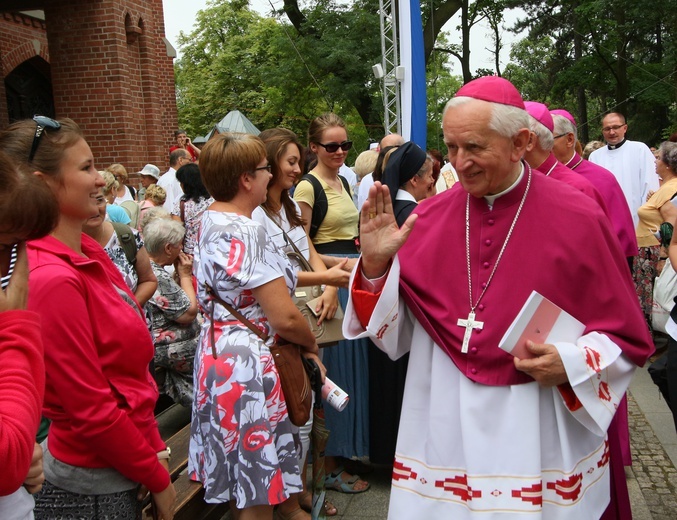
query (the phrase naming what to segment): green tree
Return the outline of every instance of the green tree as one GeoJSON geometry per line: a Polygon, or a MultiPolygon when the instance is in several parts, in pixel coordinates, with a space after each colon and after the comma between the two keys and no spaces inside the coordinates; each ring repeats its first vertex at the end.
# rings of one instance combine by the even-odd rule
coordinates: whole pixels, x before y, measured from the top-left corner
{"type": "MultiPolygon", "coordinates": [[[[656,141],[674,117],[675,87],[675,42],[667,36],[677,20],[677,0],[667,0],[655,3],[648,7],[646,2],[633,2],[628,0],[508,0],[508,5],[522,7],[527,16],[516,25],[515,30],[529,30],[527,44],[548,36],[552,44],[552,52],[545,61],[523,71],[516,80],[518,88],[524,88],[519,82],[524,79],[532,86],[536,76],[547,79],[548,90],[543,100],[549,100],[577,115],[583,139],[602,137],[599,131],[599,117],[604,111],[615,110],[625,113],[629,120],[631,137],[651,143],[656,141]]],[[[524,63],[516,63],[524,69],[524,63]]]]}

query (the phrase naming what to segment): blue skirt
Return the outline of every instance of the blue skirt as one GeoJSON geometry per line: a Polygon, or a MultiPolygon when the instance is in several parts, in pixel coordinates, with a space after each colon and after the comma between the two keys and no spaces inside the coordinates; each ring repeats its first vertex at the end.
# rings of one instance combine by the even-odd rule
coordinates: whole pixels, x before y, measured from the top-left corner
{"type": "MultiPolygon", "coordinates": [[[[322,359],[330,379],[350,395],[349,403],[341,413],[325,403],[326,426],[331,430],[325,452],[326,456],[364,457],[369,455],[369,395],[368,372],[368,352],[370,340],[366,339],[340,341],[337,345],[322,349],[322,359]]],[[[345,310],[350,290],[340,288],[338,294],[341,306],[345,310]]],[[[342,255],[334,253],[330,256],[357,258],[357,254],[342,255]]]]}

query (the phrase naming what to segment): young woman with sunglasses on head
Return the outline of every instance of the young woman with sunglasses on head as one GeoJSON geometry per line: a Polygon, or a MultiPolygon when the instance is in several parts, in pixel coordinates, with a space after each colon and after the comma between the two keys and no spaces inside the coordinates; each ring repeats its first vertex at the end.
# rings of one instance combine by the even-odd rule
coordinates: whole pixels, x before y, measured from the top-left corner
{"type": "MultiPolygon", "coordinates": [[[[327,426],[331,433],[326,449],[325,467],[328,473],[326,487],[345,493],[357,493],[366,491],[370,484],[345,471],[339,456],[348,459],[367,456],[369,447],[368,381],[368,360],[367,356],[369,340],[362,340],[342,341],[337,345],[323,349],[323,361],[332,380],[351,396],[350,402],[341,413],[330,407],[325,407],[327,426]]],[[[309,149],[317,155],[317,165],[308,173],[319,180],[327,200],[327,212],[311,241],[328,268],[346,257],[351,258],[346,268],[351,269],[358,255],[355,239],[358,235],[358,212],[350,192],[346,190],[338,172],[353,144],[348,139],[345,123],[337,114],[329,113],[316,118],[311,122],[308,133],[309,149]]],[[[301,209],[301,214],[308,234],[316,201],[313,186],[308,180],[302,180],[295,189],[294,198],[301,209]]],[[[348,298],[348,289],[339,289],[340,304],[345,308],[348,298]]]]}
{"type": "Polygon", "coordinates": [[[141,507],[137,497],[150,490],[161,519],[172,520],[175,493],[168,471],[166,447],[160,436],[153,412],[158,393],[148,367],[153,355],[153,345],[140,307],[118,270],[95,240],[82,233],[82,223],[98,213],[97,198],[104,183],[94,164],[92,153],[77,125],[69,119],[57,121],[38,116],[12,124],[0,135],[0,147],[16,164],[22,175],[34,175],[49,187],[57,199],[59,210],[58,224],[49,236],[27,243],[30,269],[28,309],[40,314],[45,352],[46,386],[43,414],[52,421],[44,450],[45,484],[36,497],[35,517],[53,519],[81,517],[92,518],[141,519],[141,507]],[[115,317],[116,327],[111,326],[111,316],[115,317]]]}

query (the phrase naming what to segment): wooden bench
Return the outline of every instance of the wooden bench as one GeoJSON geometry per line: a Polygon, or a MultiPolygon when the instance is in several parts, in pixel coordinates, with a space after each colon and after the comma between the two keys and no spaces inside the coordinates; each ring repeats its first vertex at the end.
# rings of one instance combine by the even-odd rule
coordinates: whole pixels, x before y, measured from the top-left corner
{"type": "MultiPolygon", "coordinates": [[[[160,413],[156,417],[160,428],[160,432],[167,445],[171,449],[172,455],[169,461],[169,470],[177,495],[175,506],[175,520],[220,520],[228,512],[228,504],[208,504],[204,502],[204,490],[201,484],[190,480],[187,472],[188,452],[190,436],[190,411],[178,405],[172,405],[160,413]]],[[[144,508],[144,518],[152,518],[150,504],[144,508]]]]}

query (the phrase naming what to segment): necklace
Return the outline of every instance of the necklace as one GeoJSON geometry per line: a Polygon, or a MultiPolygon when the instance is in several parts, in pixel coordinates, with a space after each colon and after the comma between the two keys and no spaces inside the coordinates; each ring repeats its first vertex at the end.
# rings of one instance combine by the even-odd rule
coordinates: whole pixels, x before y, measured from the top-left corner
{"type": "Polygon", "coordinates": [[[476,302],[473,304],[472,297],[473,293],[472,288],[472,276],[470,258],[470,194],[467,195],[466,206],[466,226],[465,239],[470,309],[467,319],[458,319],[457,325],[465,329],[461,352],[467,354],[470,339],[473,330],[483,328],[484,322],[475,321],[475,310],[486,292],[491,282],[504,253],[522,209],[529,191],[531,180],[531,168],[527,163],[528,173],[527,184],[519,206],[493,268],[483,289],[476,302]]]}

